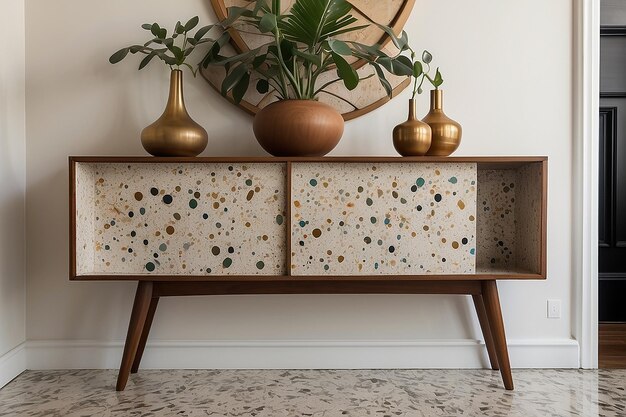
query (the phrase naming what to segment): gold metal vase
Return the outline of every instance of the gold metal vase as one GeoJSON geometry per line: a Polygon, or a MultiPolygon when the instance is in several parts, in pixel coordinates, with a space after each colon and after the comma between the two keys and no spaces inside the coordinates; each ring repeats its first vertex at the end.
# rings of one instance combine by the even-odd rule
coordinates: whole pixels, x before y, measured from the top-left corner
{"type": "Polygon", "coordinates": [[[409,109],[408,120],[401,124],[396,126],[393,131],[393,143],[396,150],[401,156],[424,156],[431,146],[431,129],[429,125],[417,119],[416,114],[417,103],[415,99],[409,99],[409,109]]]}
{"type": "Polygon", "coordinates": [[[421,120],[430,126],[432,130],[432,141],[431,146],[427,153],[428,156],[449,156],[459,147],[462,135],[462,128],[460,124],[447,116],[443,110],[443,90],[435,89],[437,90],[431,90],[430,95],[431,107],[429,113],[421,120]]]}
{"type": "Polygon", "coordinates": [[[208,141],[208,135],[205,129],[193,120],[189,115],[184,104],[183,89],[183,75],[181,70],[172,70],[170,82],[169,97],[165,110],[158,120],[145,128],[141,133],[141,142],[147,152],[155,156],[175,156],[184,157],[197,156],[206,148],[208,141]]]}

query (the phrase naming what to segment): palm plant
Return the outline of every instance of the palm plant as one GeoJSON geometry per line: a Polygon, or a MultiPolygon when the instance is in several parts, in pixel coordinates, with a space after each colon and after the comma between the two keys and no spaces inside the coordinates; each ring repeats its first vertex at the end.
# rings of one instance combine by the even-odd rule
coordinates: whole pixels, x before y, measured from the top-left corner
{"type": "Polygon", "coordinates": [[[249,0],[250,4],[245,7],[229,7],[227,19],[220,23],[224,29],[234,28],[243,31],[251,27],[268,41],[256,48],[231,56],[222,55],[221,50],[230,38],[226,31],[211,47],[201,63],[206,69],[210,64],[225,67],[226,75],[221,86],[221,92],[224,96],[231,92],[235,102],[239,104],[248,90],[253,72],[257,74],[256,90],[262,94],[272,91],[281,99],[315,100],[322,92],[347,101],[326,89],[333,84],[341,81],[348,90],[353,90],[366,78],[376,76],[390,97],[392,93],[392,87],[386,77],[385,73],[409,77],[414,75],[415,63],[402,53],[409,51],[408,36],[404,31],[398,36],[389,27],[372,22],[386,33],[400,52],[396,55],[390,55],[383,51],[381,45],[366,45],[355,41],[339,40],[339,36],[358,31],[370,25],[356,25],[357,19],[351,15],[352,6],[347,0],[297,0],[287,13],[282,13],[280,0],[249,0]],[[371,75],[361,79],[349,60],[362,60],[375,69],[371,75]],[[319,76],[335,67],[337,77],[319,86],[319,76]]]}

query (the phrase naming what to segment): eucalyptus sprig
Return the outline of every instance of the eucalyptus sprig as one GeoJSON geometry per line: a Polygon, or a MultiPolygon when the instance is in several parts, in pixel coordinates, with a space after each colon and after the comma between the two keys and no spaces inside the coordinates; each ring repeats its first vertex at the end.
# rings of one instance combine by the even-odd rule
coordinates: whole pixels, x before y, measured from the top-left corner
{"type": "Polygon", "coordinates": [[[191,53],[200,45],[209,42],[214,42],[213,39],[205,37],[216,25],[209,25],[201,27],[193,35],[191,31],[196,28],[199,22],[199,17],[195,16],[190,19],[183,25],[179,20],[176,24],[174,29],[169,37],[167,29],[161,27],[158,23],[144,24],[141,27],[150,33],[154,37],[142,45],[133,45],[123,48],[116,52],[109,58],[109,63],[114,64],[120,62],[129,54],[141,54],[146,55],[141,61],[138,69],[141,70],[151,62],[153,58],[157,57],[172,69],[179,69],[183,66],[189,68],[195,78],[198,68],[186,62],[191,53]]]}
{"type": "Polygon", "coordinates": [[[414,80],[412,96],[412,99],[415,99],[416,95],[423,92],[422,86],[425,80],[428,80],[437,90],[443,83],[443,79],[439,69],[437,68],[434,76],[430,76],[431,67],[430,65],[433,58],[432,54],[426,50],[423,51],[421,60],[415,60],[416,54],[411,48],[411,59],[413,62],[413,72],[411,76],[414,80]]]}

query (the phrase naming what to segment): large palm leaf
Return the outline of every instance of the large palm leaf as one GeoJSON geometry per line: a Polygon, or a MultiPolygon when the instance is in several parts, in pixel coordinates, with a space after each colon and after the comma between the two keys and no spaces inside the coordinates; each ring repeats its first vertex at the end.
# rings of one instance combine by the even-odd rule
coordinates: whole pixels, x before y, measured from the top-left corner
{"type": "Polygon", "coordinates": [[[307,45],[312,49],[314,49],[329,38],[344,33],[360,29],[360,27],[350,26],[358,20],[348,13],[352,10],[352,5],[345,0],[296,0],[289,13],[282,20],[280,25],[284,36],[289,40],[307,45]]]}

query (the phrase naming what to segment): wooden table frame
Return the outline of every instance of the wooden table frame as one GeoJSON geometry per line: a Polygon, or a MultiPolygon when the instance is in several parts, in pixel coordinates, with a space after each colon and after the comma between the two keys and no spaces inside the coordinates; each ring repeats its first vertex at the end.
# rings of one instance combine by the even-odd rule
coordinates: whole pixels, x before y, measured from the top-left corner
{"type": "MultiPolygon", "coordinates": [[[[160,297],[202,295],[278,294],[438,294],[471,295],[478,316],[492,370],[500,370],[505,388],[510,391],[514,388],[496,280],[503,279],[545,279],[547,267],[546,254],[547,216],[547,157],[429,157],[409,158],[387,157],[312,158],[190,158],[115,157],[69,157],[70,185],[70,280],[136,280],[138,283],[116,387],[118,391],[124,390],[130,374],[138,371],[160,297]],[[291,164],[299,162],[367,162],[372,163],[395,162],[458,162],[468,162],[498,167],[504,165],[514,167],[529,163],[541,163],[543,187],[541,199],[541,271],[537,273],[448,275],[384,276],[292,276],[290,263],[287,259],[287,276],[194,276],[132,275],[78,275],[76,268],[76,195],[74,186],[76,178],[76,163],[98,163],[281,163],[287,163],[287,202],[291,201],[291,164]]],[[[287,230],[291,229],[291,205],[287,203],[287,230]]],[[[291,233],[287,232],[287,248],[291,248],[291,233]]]]}

